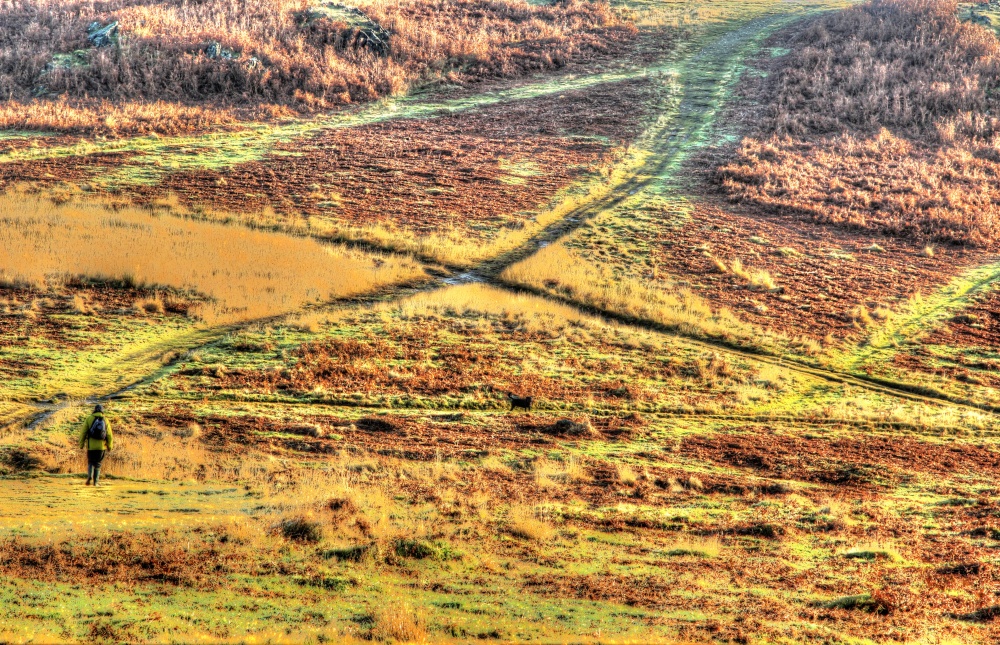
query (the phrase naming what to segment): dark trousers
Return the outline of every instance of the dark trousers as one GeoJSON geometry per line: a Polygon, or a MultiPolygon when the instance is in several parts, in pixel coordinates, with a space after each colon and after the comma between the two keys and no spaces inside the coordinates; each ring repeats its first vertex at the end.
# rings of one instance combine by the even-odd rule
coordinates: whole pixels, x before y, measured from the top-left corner
{"type": "Polygon", "coordinates": [[[101,465],[106,453],[104,450],[87,450],[88,466],[88,479],[92,479],[96,484],[99,477],[101,465]]]}

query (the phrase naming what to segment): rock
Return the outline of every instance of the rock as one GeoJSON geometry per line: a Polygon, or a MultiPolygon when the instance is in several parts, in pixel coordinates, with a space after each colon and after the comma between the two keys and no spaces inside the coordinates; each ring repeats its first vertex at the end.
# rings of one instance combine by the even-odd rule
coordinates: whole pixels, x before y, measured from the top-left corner
{"type": "Polygon", "coordinates": [[[219,42],[215,41],[208,44],[204,49],[205,54],[211,59],[221,59],[230,60],[236,57],[232,49],[224,48],[219,42]]]}
{"type": "Polygon", "coordinates": [[[106,25],[102,26],[100,22],[94,21],[88,27],[88,39],[93,46],[99,48],[116,44],[118,33],[119,21],[114,21],[106,25]]]}

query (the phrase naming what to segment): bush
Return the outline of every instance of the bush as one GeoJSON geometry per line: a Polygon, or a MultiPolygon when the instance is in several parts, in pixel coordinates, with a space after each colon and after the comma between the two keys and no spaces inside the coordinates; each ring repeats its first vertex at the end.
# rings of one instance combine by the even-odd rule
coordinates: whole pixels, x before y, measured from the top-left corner
{"type": "Polygon", "coordinates": [[[286,538],[294,541],[314,543],[319,542],[323,537],[323,530],[320,523],[304,518],[300,517],[285,520],[281,523],[280,528],[282,535],[286,538]]]}
{"type": "Polygon", "coordinates": [[[360,562],[366,560],[376,557],[379,548],[374,544],[365,544],[333,549],[323,552],[323,557],[340,561],[360,562]]]}

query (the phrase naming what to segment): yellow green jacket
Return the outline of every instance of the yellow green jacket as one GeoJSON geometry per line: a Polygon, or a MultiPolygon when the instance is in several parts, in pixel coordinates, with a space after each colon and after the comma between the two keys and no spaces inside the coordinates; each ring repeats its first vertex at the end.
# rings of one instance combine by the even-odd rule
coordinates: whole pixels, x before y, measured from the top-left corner
{"type": "Polygon", "coordinates": [[[113,438],[110,421],[101,413],[93,413],[87,417],[83,424],[83,428],[80,437],[80,446],[89,450],[111,450],[113,443],[113,438]],[[89,438],[89,431],[94,421],[98,417],[104,418],[107,432],[107,437],[105,441],[89,438]]]}

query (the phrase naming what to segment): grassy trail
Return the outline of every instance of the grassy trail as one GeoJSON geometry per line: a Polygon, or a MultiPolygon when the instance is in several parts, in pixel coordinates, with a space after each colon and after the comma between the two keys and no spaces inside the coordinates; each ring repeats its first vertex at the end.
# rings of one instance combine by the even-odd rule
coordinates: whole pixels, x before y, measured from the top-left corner
{"type": "Polygon", "coordinates": [[[901,346],[933,330],[970,305],[976,297],[986,293],[1000,284],[1000,261],[971,268],[928,296],[920,296],[912,299],[905,310],[889,317],[869,335],[865,342],[854,351],[845,354],[840,360],[839,366],[846,370],[856,371],[874,363],[887,364],[891,362],[901,346]]]}

